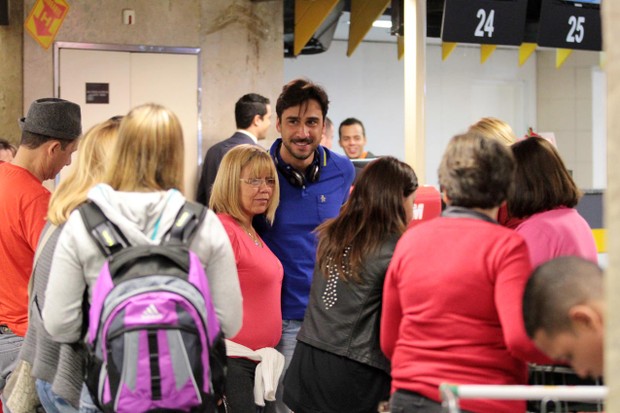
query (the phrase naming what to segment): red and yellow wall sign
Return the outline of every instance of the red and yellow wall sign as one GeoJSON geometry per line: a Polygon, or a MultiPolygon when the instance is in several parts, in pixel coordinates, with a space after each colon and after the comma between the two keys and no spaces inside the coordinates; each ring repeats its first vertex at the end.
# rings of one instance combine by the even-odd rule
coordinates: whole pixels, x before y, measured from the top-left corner
{"type": "Polygon", "coordinates": [[[64,0],[37,0],[28,17],[25,23],[26,29],[39,44],[46,49],[51,45],[69,9],[68,3],[64,0]]]}

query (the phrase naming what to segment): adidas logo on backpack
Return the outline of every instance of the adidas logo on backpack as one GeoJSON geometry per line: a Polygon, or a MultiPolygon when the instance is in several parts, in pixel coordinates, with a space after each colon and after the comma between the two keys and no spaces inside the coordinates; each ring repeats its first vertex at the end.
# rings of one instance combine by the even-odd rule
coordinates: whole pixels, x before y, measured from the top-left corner
{"type": "Polygon", "coordinates": [[[162,318],[162,314],[158,311],[156,306],[154,304],[150,304],[142,313],[141,317],[142,319],[146,319],[150,318],[151,319],[158,319],[162,318]]]}
{"type": "Polygon", "coordinates": [[[93,287],[88,326],[87,340],[90,356],[86,382],[96,403],[106,412],[128,412],[133,413],[156,411],[216,412],[216,403],[223,393],[226,357],[223,337],[215,313],[204,269],[198,257],[188,248],[196,229],[202,221],[206,210],[203,206],[187,202],[177,216],[168,236],[158,245],[130,245],[120,230],[110,222],[94,203],[86,203],[79,208],[83,221],[102,252],[107,258],[93,287]]]}

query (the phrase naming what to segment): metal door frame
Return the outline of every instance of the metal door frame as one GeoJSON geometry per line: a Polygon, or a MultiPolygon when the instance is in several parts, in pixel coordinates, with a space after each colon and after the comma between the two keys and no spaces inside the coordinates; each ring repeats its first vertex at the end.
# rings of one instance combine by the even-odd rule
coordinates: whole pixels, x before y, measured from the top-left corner
{"type": "Polygon", "coordinates": [[[197,122],[197,145],[198,152],[196,168],[201,165],[202,157],[202,120],[201,105],[202,99],[201,64],[200,57],[201,49],[189,47],[156,46],[142,45],[129,45],[107,44],[72,42],[55,42],[53,53],[54,79],[54,97],[60,97],[60,53],[61,49],[71,49],[101,51],[111,51],[137,53],[185,54],[197,55],[197,113],[198,117],[197,122]]]}

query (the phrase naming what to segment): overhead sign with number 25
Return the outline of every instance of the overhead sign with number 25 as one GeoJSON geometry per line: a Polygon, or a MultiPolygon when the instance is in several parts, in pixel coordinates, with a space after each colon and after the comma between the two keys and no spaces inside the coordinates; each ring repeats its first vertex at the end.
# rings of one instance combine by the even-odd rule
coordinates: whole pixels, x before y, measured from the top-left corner
{"type": "Polygon", "coordinates": [[[599,51],[602,47],[601,17],[599,4],[589,2],[552,0],[543,0],[542,5],[537,43],[541,46],[550,47],[599,51]]]}

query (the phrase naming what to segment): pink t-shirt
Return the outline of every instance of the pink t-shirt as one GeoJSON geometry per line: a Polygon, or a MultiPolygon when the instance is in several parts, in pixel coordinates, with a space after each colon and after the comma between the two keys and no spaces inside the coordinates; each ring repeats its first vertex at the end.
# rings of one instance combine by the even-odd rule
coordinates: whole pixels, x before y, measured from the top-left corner
{"type": "Polygon", "coordinates": [[[535,214],[521,223],[515,230],[525,239],[528,248],[532,266],[535,267],[554,258],[562,256],[577,256],[598,263],[598,258],[596,246],[591,229],[583,217],[573,208],[560,207],[555,209],[535,214]]]}
{"type": "Polygon", "coordinates": [[[229,338],[233,341],[254,350],[266,347],[275,347],[280,340],[282,328],[281,297],[281,292],[283,276],[283,267],[279,260],[261,239],[262,246],[257,246],[252,239],[235,219],[226,214],[217,214],[221,221],[229,237],[235,256],[240,285],[243,298],[243,321],[242,328],[235,337],[229,338]]]}

